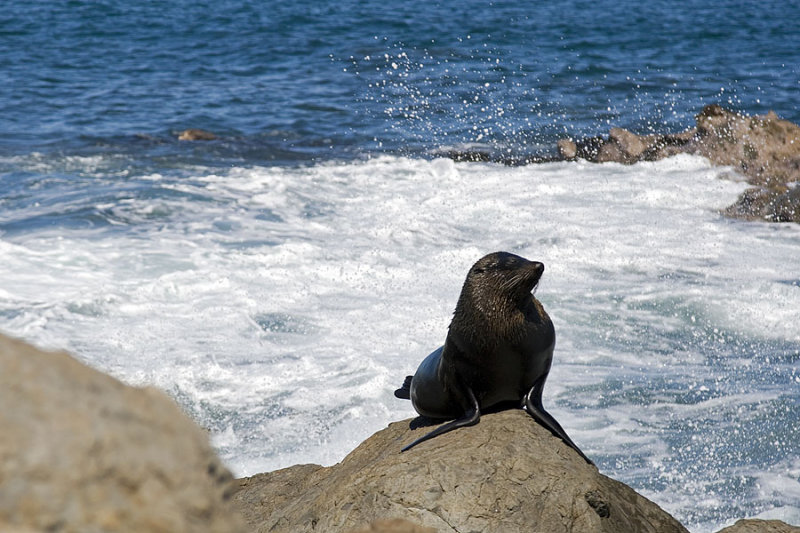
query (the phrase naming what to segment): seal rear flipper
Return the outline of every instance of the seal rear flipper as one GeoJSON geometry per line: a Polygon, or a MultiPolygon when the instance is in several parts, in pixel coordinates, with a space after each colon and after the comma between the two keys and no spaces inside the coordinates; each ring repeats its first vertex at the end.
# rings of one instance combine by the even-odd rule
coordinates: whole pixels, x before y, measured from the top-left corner
{"type": "Polygon", "coordinates": [[[403,385],[398,389],[394,390],[394,394],[397,398],[410,400],[410,389],[413,376],[407,376],[404,381],[403,385]]]}
{"type": "Polygon", "coordinates": [[[547,376],[546,374],[536,381],[524,399],[524,407],[527,411],[538,423],[546,428],[557,437],[574,450],[588,463],[594,466],[594,464],[577,446],[569,437],[565,431],[555,419],[543,408],[542,401],[542,394],[545,380],[547,376]]]}
{"type": "Polygon", "coordinates": [[[467,388],[467,390],[471,404],[471,408],[462,417],[445,424],[417,439],[400,450],[404,452],[420,443],[452,430],[462,427],[473,425],[479,422],[480,418],[480,410],[479,405],[475,396],[471,389],[467,388]]]}

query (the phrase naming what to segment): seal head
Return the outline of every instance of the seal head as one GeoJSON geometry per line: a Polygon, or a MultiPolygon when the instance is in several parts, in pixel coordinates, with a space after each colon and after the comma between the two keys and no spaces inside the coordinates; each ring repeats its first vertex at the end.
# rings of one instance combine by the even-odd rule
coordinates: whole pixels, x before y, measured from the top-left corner
{"type": "Polygon", "coordinates": [[[544,271],[544,264],[505,252],[495,252],[482,258],[473,265],[465,280],[444,345],[433,352],[423,360],[414,376],[408,376],[401,388],[394,392],[397,397],[411,400],[416,411],[427,418],[455,419],[439,427],[405,447],[403,452],[419,443],[456,428],[478,423],[481,411],[510,401],[527,410],[531,416],[580,454],[587,462],[592,463],[571,440],[555,419],[544,410],[541,399],[544,383],[550,369],[555,341],[555,332],[551,321],[541,304],[532,294],[544,271]]]}

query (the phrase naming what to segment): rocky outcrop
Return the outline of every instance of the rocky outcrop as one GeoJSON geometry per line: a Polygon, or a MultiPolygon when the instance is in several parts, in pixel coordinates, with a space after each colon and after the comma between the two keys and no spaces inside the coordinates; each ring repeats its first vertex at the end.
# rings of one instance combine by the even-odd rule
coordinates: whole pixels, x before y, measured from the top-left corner
{"type": "Polygon", "coordinates": [[[0,335],[0,508],[0,531],[131,532],[242,532],[241,522],[228,503],[231,476],[210,448],[206,435],[164,394],[154,389],[135,389],[83,365],[64,353],[48,353],[0,335]]]}
{"type": "Polygon", "coordinates": [[[233,500],[253,531],[351,531],[379,519],[398,518],[441,532],[468,531],[503,532],[530,531],[533,523],[538,531],[625,532],[686,532],[684,528],[663,510],[625,485],[603,475],[520,409],[483,415],[479,424],[442,435],[403,453],[399,449],[431,429],[425,426],[411,429],[409,420],[393,423],[368,439],[337,465],[326,468],[315,465],[301,465],[240,480],[233,500]]]}
{"type": "Polygon", "coordinates": [[[678,134],[650,135],[638,135],[620,128],[611,128],[608,137],[594,137],[577,141],[565,139],[558,143],[559,154],[565,159],[581,158],[594,162],[615,162],[630,164],[640,161],[653,161],[681,153],[701,155],[718,165],[732,166],[754,186],[743,194],[736,203],[725,211],[729,216],[779,222],[800,222],[800,189],[793,184],[800,182],[800,126],[781,119],[773,112],[758,116],[748,116],[724,109],[717,105],[708,105],[696,117],[696,126],[678,134]]]}
{"type": "Polygon", "coordinates": [[[722,529],[717,533],[800,533],[800,527],[791,526],[781,521],[775,520],[768,520],[747,519],[738,521],[733,525],[722,529]]]}
{"type": "Polygon", "coordinates": [[[708,157],[714,164],[734,166],[749,178],[751,183],[770,187],[786,183],[800,177],[800,127],[790,122],[781,119],[773,112],[763,115],[750,117],[726,110],[717,105],[705,106],[697,118],[697,130],[696,153],[708,157]]]}

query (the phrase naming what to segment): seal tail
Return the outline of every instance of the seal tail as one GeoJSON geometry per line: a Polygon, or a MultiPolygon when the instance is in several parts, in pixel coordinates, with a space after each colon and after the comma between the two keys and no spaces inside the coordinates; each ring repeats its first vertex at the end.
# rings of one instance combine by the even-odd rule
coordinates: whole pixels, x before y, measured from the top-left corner
{"type": "Polygon", "coordinates": [[[397,398],[410,400],[410,389],[413,376],[407,376],[404,381],[403,385],[398,389],[394,390],[394,394],[397,398]]]}

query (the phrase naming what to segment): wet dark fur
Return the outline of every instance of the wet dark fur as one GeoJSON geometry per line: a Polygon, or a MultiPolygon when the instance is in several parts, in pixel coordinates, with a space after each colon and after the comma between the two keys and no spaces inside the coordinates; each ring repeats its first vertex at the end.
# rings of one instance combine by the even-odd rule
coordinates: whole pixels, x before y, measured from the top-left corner
{"type": "Polygon", "coordinates": [[[544,270],[544,265],[504,252],[497,252],[481,258],[469,271],[459,298],[444,346],[430,354],[420,365],[415,376],[409,376],[395,394],[399,398],[411,399],[416,410],[423,416],[441,419],[455,419],[418,439],[406,447],[404,451],[419,443],[456,428],[477,423],[482,411],[511,402],[525,409],[538,421],[580,454],[587,462],[592,463],[569,438],[561,427],[541,406],[541,396],[545,380],[550,369],[555,338],[552,322],[541,304],[532,294],[544,270]]]}

